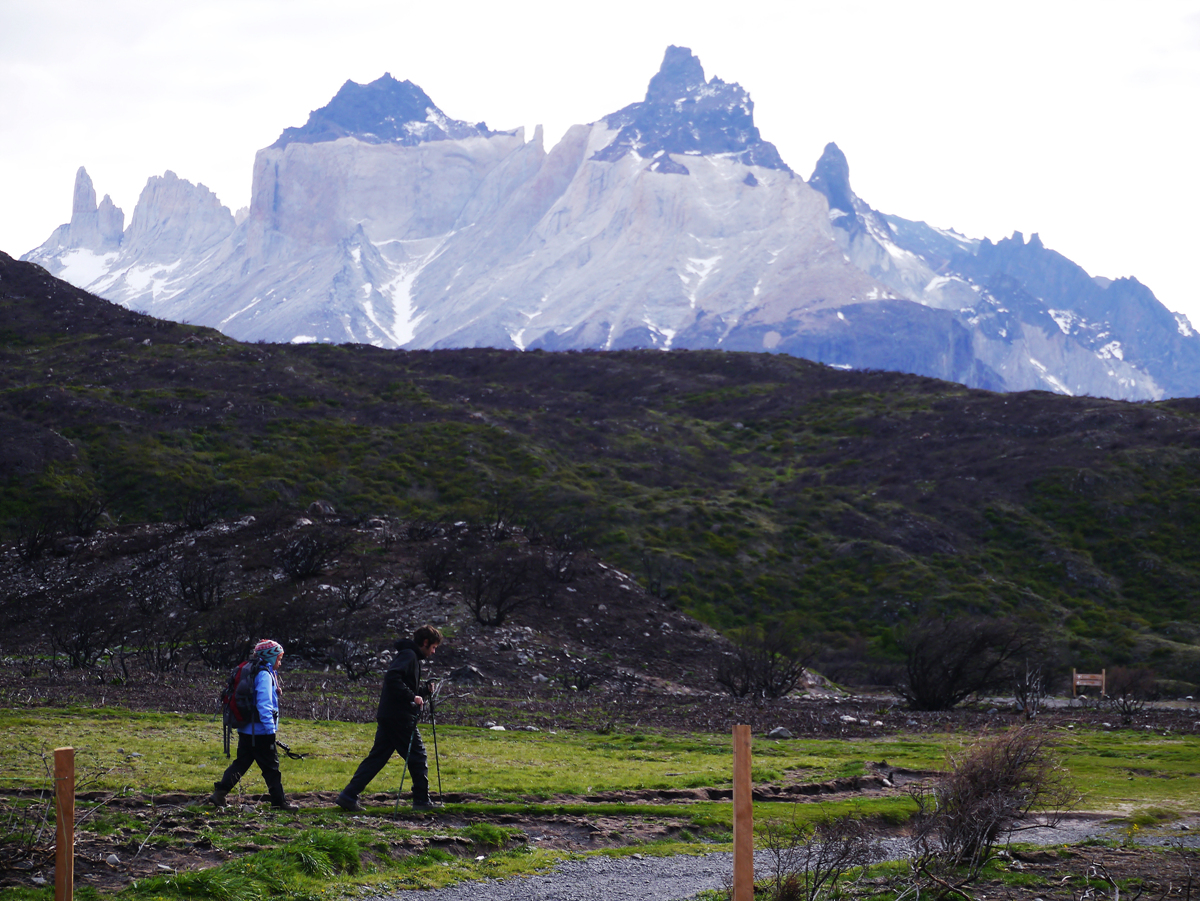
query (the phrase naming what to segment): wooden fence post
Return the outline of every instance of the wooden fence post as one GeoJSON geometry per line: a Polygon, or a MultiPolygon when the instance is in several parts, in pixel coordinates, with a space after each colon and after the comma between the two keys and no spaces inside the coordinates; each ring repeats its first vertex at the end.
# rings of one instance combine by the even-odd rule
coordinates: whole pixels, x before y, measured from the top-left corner
{"type": "Polygon", "coordinates": [[[733,832],[734,840],[733,883],[733,901],[753,901],[754,873],[754,851],[751,764],[751,729],[749,725],[733,725],[733,832]]]}
{"type": "Polygon", "coordinates": [[[55,883],[55,901],[73,901],[74,863],[73,845],[74,841],[75,773],[75,753],[73,747],[57,748],[54,753],[55,765],[55,804],[56,826],[55,883]]]}

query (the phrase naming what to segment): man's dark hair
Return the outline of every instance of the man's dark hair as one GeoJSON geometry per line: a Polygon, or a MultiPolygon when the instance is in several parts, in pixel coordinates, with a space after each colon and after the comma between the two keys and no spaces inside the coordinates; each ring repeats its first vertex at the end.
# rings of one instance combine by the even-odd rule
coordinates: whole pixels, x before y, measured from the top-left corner
{"type": "Polygon", "coordinates": [[[422,646],[427,642],[432,645],[440,644],[443,637],[441,632],[437,628],[430,625],[423,625],[415,630],[413,634],[413,640],[418,646],[422,646]]]}

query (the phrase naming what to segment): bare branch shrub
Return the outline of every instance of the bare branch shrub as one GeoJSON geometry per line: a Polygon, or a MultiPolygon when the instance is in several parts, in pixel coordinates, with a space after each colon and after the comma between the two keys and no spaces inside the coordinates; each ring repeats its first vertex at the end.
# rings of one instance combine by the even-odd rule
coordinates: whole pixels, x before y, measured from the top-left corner
{"type": "Polygon", "coordinates": [[[55,512],[45,512],[41,514],[19,519],[17,526],[19,556],[25,562],[29,563],[39,561],[53,545],[55,539],[62,531],[62,520],[55,512]]]}
{"type": "Polygon", "coordinates": [[[140,647],[139,656],[146,671],[159,674],[174,670],[180,665],[194,616],[189,610],[176,602],[176,598],[162,587],[152,585],[140,587],[132,597],[133,609],[140,627],[140,647]]]}
{"type": "Polygon", "coordinates": [[[528,559],[509,550],[500,548],[488,553],[473,554],[465,559],[461,568],[460,586],[468,607],[481,625],[499,626],[514,612],[529,600],[530,566],[528,559]]]}
{"type": "Polygon", "coordinates": [[[910,866],[916,879],[929,882],[936,895],[958,892],[975,880],[990,858],[997,843],[1019,829],[1058,825],[1064,815],[1081,799],[1067,773],[1052,756],[1052,742],[1044,731],[1027,725],[980,742],[948,757],[949,769],[931,788],[913,787],[909,792],[919,808],[914,821],[910,866]],[[1037,824],[1027,821],[1035,814],[1040,816],[1037,824]]]}
{"type": "Polygon", "coordinates": [[[339,610],[346,614],[353,614],[371,607],[382,598],[388,586],[388,582],[384,579],[372,576],[365,566],[360,565],[355,574],[340,584],[332,587],[338,603],[339,610]]]}
{"type": "MultiPolygon", "coordinates": [[[[0,799],[0,873],[13,870],[27,870],[51,862],[55,852],[55,826],[52,817],[54,807],[55,787],[53,752],[46,747],[36,748],[26,746],[21,748],[24,754],[35,759],[41,771],[42,785],[32,797],[11,796],[0,799]]],[[[94,788],[102,777],[118,768],[104,764],[91,752],[81,749],[76,756],[75,789],[77,794],[94,788]]]]}
{"type": "Polygon", "coordinates": [[[440,591],[448,582],[457,563],[458,553],[454,546],[447,544],[433,546],[422,553],[419,558],[418,565],[425,578],[430,589],[434,591],[440,591]]]}
{"type": "Polygon", "coordinates": [[[812,825],[797,822],[795,812],[790,823],[772,822],[764,828],[764,842],[771,861],[771,875],[766,897],[769,901],[815,901],[839,896],[839,883],[851,870],[864,868],[879,857],[879,842],[861,818],[851,814],[825,818],[812,825]]]}
{"type": "Polygon", "coordinates": [[[104,514],[109,502],[108,498],[95,494],[90,494],[70,498],[68,504],[67,523],[73,535],[86,538],[95,534],[100,517],[104,514]]]}
{"type": "Polygon", "coordinates": [[[1049,685],[1042,664],[1026,660],[1023,665],[1016,668],[1012,683],[1015,702],[1023,714],[1025,720],[1028,721],[1036,717],[1049,692],[1049,685]]]}
{"type": "Polygon", "coordinates": [[[509,538],[512,524],[521,505],[516,495],[506,488],[493,487],[486,494],[485,500],[487,507],[484,529],[486,535],[493,540],[498,541],[509,538]]]}
{"type": "Polygon", "coordinates": [[[1120,715],[1124,724],[1131,722],[1133,716],[1144,709],[1148,701],[1153,698],[1156,690],[1156,675],[1153,670],[1142,668],[1113,667],[1107,671],[1105,689],[1106,695],[1102,702],[1120,715]]]}
{"type": "Polygon", "coordinates": [[[908,705],[917,710],[948,710],[973,694],[998,687],[1006,682],[1011,663],[1035,647],[1039,640],[1039,633],[1027,624],[1016,620],[980,618],[946,619],[936,617],[923,619],[901,637],[900,644],[905,653],[905,672],[899,690],[908,705]]]}
{"type": "Polygon", "coordinates": [[[375,670],[379,659],[370,642],[375,635],[368,613],[383,597],[389,586],[387,580],[372,575],[365,564],[360,564],[354,575],[332,589],[338,605],[329,621],[332,640],[328,649],[328,658],[353,682],[375,670]]]}
{"type": "Polygon", "coordinates": [[[233,490],[222,487],[215,487],[206,489],[194,490],[186,496],[179,512],[180,518],[186,529],[193,531],[202,530],[218,519],[222,512],[234,506],[236,502],[236,495],[233,490]]]}
{"type": "Polygon", "coordinates": [[[716,681],[735,697],[757,696],[771,698],[781,698],[794,688],[803,676],[805,668],[815,656],[818,650],[816,645],[802,638],[797,630],[777,622],[765,627],[758,625],[736,630],[731,637],[736,647],[731,654],[723,655],[718,663],[715,675],[716,681]]]}
{"type": "Polygon", "coordinates": [[[660,599],[669,599],[679,581],[682,568],[679,560],[667,554],[644,548],[639,556],[644,574],[646,589],[651,595],[660,599]]]}
{"type": "Polygon", "coordinates": [[[287,646],[290,635],[276,629],[277,626],[299,620],[290,609],[281,609],[278,604],[260,596],[254,596],[233,600],[223,600],[221,604],[198,617],[195,627],[189,633],[194,654],[209,668],[224,671],[245,660],[252,643],[259,638],[272,633],[287,646]]]}
{"type": "Polygon", "coordinates": [[[93,589],[71,594],[55,594],[44,603],[46,625],[56,663],[60,653],[66,657],[67,666],[72,669],[93,669],[115,641],[125,634],[126,622],[120,596],[108,585],[93,589]]]}
{"type": "Polygon", "coordinates": [[[188,556],[181,562],[175,576],[175,586],[178,598],[185,608],[196,613],[203,613],[216,608],[221,604],[224,585],[228,575],[224,568],[201,556],[188,556]]]}
{"type": "Polygon", "coordinates": [[[431,540],[441,534],[441,527],[436,523],[421,518],[407,523],[404,532],[405,539],[410,542],[418,543],[431,540]]]}
{"type": "Polygon", "coordinates": [[[280,562],[284,572],[292,579],[298,581],[322,573],[325,569],[349,544],[349,540],[329,531],[315,530],[306,532],[289,541],[285,546],[280,556],[280,562]]]}

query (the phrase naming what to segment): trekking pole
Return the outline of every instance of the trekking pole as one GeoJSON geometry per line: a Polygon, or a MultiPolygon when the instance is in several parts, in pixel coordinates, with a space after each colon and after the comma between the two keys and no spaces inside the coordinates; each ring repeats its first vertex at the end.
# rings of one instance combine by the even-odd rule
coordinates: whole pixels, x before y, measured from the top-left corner
{"type": "Polygon", "coordinates": [[[439,801],[442,801],[442,787],[440,773],[440,761],[438,749],[436,726],[436,700],[440,692],[441,682],[438,681],[432,691],[430,698],[430,714],[435,754],[435,763],[438,781],[438,791],[439,801]]]}
{"type": "Polygon", "coordinates": [[[404,780],[408,767],[408,763],[417,730],[417,723],[413,722],[408,749],[405,755],[401,778],[394,809],[394,814],[398,815],[401,795],[403,788],[404,780]]]}
{"type": "Polygon", "coordinates": [[[284,751],[286,756],[290,759],[299,760],[305,759],[307,755],[293,752],[291,748],[276,737],[276,745],[284,751]]]}

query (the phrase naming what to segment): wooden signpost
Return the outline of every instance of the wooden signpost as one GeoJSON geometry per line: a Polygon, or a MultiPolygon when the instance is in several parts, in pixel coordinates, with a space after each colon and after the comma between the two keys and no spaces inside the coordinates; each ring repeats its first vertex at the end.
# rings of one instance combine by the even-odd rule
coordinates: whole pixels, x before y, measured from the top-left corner
{"type": "Polygon", "coordinates": [[[749,725],[733,725],[733,840],[734,848],[732,901],[753,901],[754,878],[753,873],[754,859],[751,766],[751,729],[749,725]]]}
{"type": "Polygon", "coordinates": [[[1099,688],[1101,697],[1106,696],[1106,670],[1093,674],[1078,673],[1072,668],[1072,688],[1073,698],[1077,695],[1077,687],[1094,687],[1099,688]]]}
{"type": "Polygon", "coordinates": [[[55,901],[73,901],[74,863],[73,845],[74,839],[75,773],[75,753],[73,747],[57,748],[54,753],[55,771],[56,854],[55,859],[55,901]]]}

